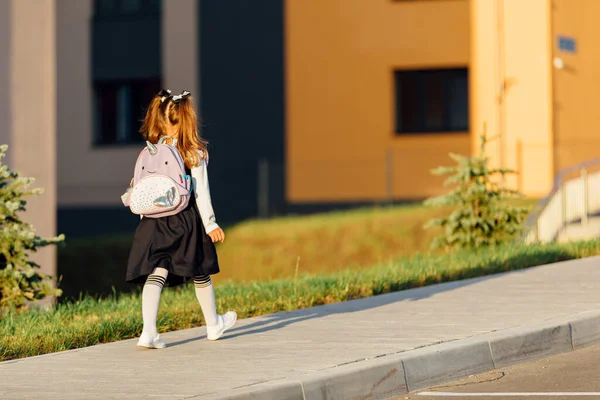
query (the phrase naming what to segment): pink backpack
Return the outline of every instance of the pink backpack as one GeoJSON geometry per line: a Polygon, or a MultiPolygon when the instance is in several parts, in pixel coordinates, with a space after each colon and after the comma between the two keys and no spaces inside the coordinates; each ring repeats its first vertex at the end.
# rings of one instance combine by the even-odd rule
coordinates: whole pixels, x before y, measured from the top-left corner
{"type": "Polygon", "coordinates": [[[137,160],[132,181],[130,187],[122,197],[123,204],[129,207],[133,213],[151,218],[157,218],[176,214],[186,208],[189,203],[191,192],[191,177],[186,173],[184,160],[176,147],[165,143],[166,137],[162,137],[156,145],[148,142],[146,147],[142,150],[137,160]]]}

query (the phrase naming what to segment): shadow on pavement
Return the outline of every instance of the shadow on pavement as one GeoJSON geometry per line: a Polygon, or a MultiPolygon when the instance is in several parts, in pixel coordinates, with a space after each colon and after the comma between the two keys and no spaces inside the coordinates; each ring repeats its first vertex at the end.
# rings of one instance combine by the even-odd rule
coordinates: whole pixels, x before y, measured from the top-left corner
{"type": "MultiPolygon", "coordinates": [[[[489,271],[490,265],[483,267],[478,267],[471,270],[470,275],[460,280],[405,290],[344,302],[287,312],[282,312],[256,317],[257,321],[243,326],[236,327],[229,331],[227,335],[219,340],[228,340],[243,336],[257,334],[280,329],[292,324],[312,319],[338,314],[343,314],[372,309],[403,301],[416,301],[434,296],[439,294],[507,275],[499,272],[495,274],[471,278],[473,276],[482,275],[484,270],[489,271]]],[[[170,343],[169,347],[180,345],[198,340],[205,339],[205,334],[198,337],[170,343]]],[[[513,265],[510,259],[495,267],[504,269],[508,265],[513,265]]],[[[527,268],[520,268],[506,273],[514,274],[523,273],[527,268]]]]}
{"type": "MultiPolygon", "coordinates": [[[[464,275],[458,280],[421,287],[396,291],[389,293],[370,297],[287,312],[282,312],[256,317],[257,321],[246,325],[237,327],[229,331],[227,335],[219,340],[226,340],[248,335],[258,334],[280,329],[292,324],[312,319],[338,314],[343,314],[366,310],[404,301],[416,301],[434,296],[441,293],[454,290],[511,274],[519,274],[536,267],[529,267],[531,261],[521,256],[514,259],[493,262],[484,266],[480,266],[464,271],[464,275]]],[[[562,250],[557,250],[545,255],[549,257],[542,266],[552,263],[573,260],[572,255],[562,250]]],[[[196,338],[183,340],[178,342],[171,343],[170,346],[180,345],[205,338],[205,335],[196,338]]]]}

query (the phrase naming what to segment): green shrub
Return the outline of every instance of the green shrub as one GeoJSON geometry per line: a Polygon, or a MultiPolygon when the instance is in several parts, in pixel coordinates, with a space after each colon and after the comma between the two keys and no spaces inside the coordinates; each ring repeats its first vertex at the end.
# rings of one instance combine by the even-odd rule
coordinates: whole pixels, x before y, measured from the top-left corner
{"type": "Polygon", "coordinates": [[[499,181],[498,176],[504,180],[505,175],[514,174],[512,170],[505,168],[492,169],[488,166],[489,160],[485,155],[485,147],[487,140],[485,133],[481,136],[480,154],[469,158],[450,152],[450,156],[458,165],[450,167],[438,167],[431,172],[436,175],[452,175],[446,180],[445,185],[455,185],[454,189],[444,195],[427,199],[424,205],[443,207],[453,207],[454,211],[448,216],[431,220],[426,224],[425,228],[437,226],[443,228],[443,234],[435,238],[432,244],[432,248],[444,248],[448,250],[477,248],[497,245],[509,242],[515,238],[522,229],[523,223],[527,215],[530,211],[530,207],[516,206],[510,200],[523,197],[519,191],[506,188],[499,181]]]}
{"type": "Polygon", "coordinates": [[[59,296],[62,291],[53,287],[50,277],[38,271],[39,266],[29,259],[31,252],[35,252],[37,248],[52,244],[57,244],[64,240],[63,236],[47,239],[36,235],[33,226],[21,220],[18,213],[26,210],[26,202],[23,197],[41,194],[41,189],[27,189],[34,179],[21,177],[18,173],[12,171],[1,162],[5,157],[8,146],[2,145],[0,149],[0,311],[5,311],[12,308],[23,308],[28,302],[39,300],[51,295],[59,296]]]}

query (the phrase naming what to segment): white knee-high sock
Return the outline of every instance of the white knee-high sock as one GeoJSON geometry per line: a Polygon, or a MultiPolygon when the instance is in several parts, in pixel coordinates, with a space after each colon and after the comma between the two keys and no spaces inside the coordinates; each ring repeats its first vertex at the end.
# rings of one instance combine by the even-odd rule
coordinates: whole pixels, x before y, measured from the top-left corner
{"type": "Polygon", "coordinates": [[[160,298],[161,292],[168,275],[168,270],[161,268],[155,268],[151,275],[149,275],[143,289],[142,298],[143,331],[154,337],[158,335],[156,326],[156,322],[160,298]]]}
{"type": "Polygon", "coordinates": [[[194,280],[195,291],[197,299],[201,307],[207,326],[212,326],[217,325],[218,321],[217,320],[216,303],[215,301],[214,290],[210,276],[196,276],[194,280]]]}

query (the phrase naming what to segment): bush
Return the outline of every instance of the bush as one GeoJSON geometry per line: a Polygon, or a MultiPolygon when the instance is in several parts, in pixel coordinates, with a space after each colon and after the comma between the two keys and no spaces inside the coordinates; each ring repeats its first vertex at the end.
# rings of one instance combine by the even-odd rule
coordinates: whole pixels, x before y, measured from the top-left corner
{"type": "Polygon", "coordinates": [[[38,271],[39,266],[29,259],[31,252],[35,252],[37,248],[52,244],[56,244],[64,241],[64,236],[46,239],[36,235],[33,226],[21,220],[18,213],[26,210],[26,202],[23,198],[30,195],[38,195],[42,193],[41,189],[26,189],[33,182],[33,178],[23,178],[17,173],[10,170],[2,161],[5,157],[8,146],[2,145],[0,149],[0,310],[5,311],[12,308],[20,309],[25,306],[28,302],[42,299],[48,296],[59,296],[62,291],[54,288],[51,282],[52,278],[38,271]]]}
{"type": "Polygon", "coordinates": [[[481,138],[480,154],[471,158],[451,153],[450,157],[458,163],[454,167],[439,167],[431,172],[436,175],[452,174],[446,181],[445,185],[456,185],[452,191],[444,195],[427,199],[424,204],[432,206],[450,206],[456,208],[449,216],[431,220],[424,227],[441,226],[444,230],[442,235],[433,240],[432,247],[450,250],[484,247],[502,244],[511,241],[521,232],[525,218],[530,211],[530,207],[516,206],[508,200],[524,197],[519,191],[506,188],[494,178],[500,176],[503,181],[506,176],[515,172],[506,168],[490,169],[488,165],[489,160],[485,155],[486,136],[485,131],[481,138]]]}

